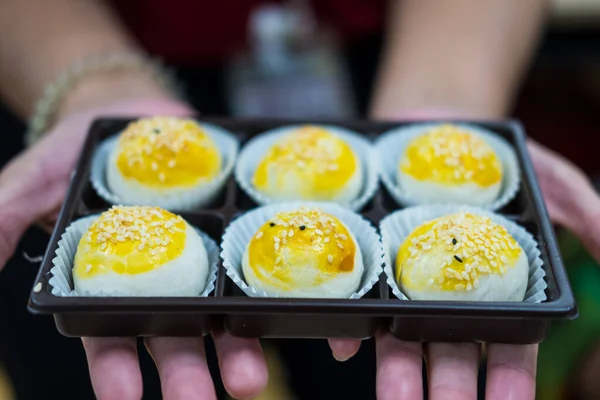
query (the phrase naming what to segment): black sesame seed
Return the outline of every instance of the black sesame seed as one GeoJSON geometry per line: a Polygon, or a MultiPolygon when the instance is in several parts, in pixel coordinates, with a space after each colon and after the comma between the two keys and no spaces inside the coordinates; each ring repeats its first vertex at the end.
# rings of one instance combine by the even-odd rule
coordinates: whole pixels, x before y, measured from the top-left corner
{"type": "Polygon", "coordinates": [[[454,255],[454,257],[457,261],[462,263],[463,261],[461,258],[456,255],[454,255]]]}
{"type": "Polygon", "coordinates": [[[270,225],[270,227],[274,227],[275,225],[275,223],[271,222],[270,225]]]}
{"type": "Polygon", "coordinates": [[[153,128],[153,133],[158,134],[161,132],[160,129],[156,128],[154,130],[153,128]]]}
{"type": "Polygon", "coordinates": [[[299,227],[300,230],[304,230],[307,228],[303,225],[299,227]]]}
{"type": "Polygon", "coordinates": [[[457,244],[457,240],[454,238],[452,238],[452,244],[455,245],[457,244]]]}

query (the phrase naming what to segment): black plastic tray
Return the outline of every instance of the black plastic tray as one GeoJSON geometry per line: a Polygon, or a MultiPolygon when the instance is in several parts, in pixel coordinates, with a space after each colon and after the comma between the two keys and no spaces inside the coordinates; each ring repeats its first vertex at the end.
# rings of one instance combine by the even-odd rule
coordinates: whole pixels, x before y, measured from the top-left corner
{"type": "MultiPolygon", "coordinates": [[[[524,344],[542,342],[553,319],[574,318],[577,314],[576,305],[525,145],[525,137],[521,125],[514,121],[489,122],[455,121],[472,123],[492,131],[508,140],[515,148],[522,173],[522,184],[516,199],[498,212],[525,227],[538,241],[548,284],[546,301],[539,304],[522,303],[403,301],[397,299],[391,292],[382,276],[378,284],[361,299],[292,299],[247,297],[227,276],[222,266],[219,271],[216,288],[208,298],[139,298],[57,297],[52,295],[48,283],[52,262],[60,237],[70,222],[82,216],[101,212],[110,207],[94,191],[89,182],[89,174],[92,155],[100,141],[120,131],[135,118],[123,119],[99,119],[92,125],[73,175],[67,196],[35,282],[43,285],[40,291],[32,290],[28,309],[34,313],[54,314],[58,330],[65,336],[197,336],[206,334],[212,329],[225,329],[234,335],[242,337],[326,337],[367,338],[373,336],[379,327],[388,328],[400,339],[415,341],[477,341],[524,344]]],[[[211,206],[194,211],[182,212],[182,216],[219,242],[225,227],[238,215],[257,206],[237,185],[232,176],[223,191],[211,206]]],[[[267,130],[286,125],[302,123],[324,123],[346,127],[374,139],[378,134],[408,122],[272,120],[203,118],[232,132],[244,143],[251,137],[267,130]]],[[[362,214],[376,226],[383,217],[400,207],[381,186],[377,194],[362,210],[362,214]]]]}

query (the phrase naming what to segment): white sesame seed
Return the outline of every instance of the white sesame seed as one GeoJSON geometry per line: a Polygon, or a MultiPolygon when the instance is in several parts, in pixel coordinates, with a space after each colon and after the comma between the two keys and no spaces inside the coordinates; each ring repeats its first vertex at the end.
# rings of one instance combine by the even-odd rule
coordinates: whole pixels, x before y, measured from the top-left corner
{"type": "Polygon", "coordinates": [[[170,160],[168,163],[168,167],[171,168],[175,167],[176,163],[176,161],[174,160],[170,160]]]}
{"type": "Polygon", "coordinates": [[[34,286],[33,292],[34,290],[34,293],[40,293],[42,289],[42,284],[43,283],[39,282],[34,286]]]}
{"type": "Polygon", "coordinates": [[[343,240],[347,240],[347,236],[344,234],[340,234],[339,237],[343,240]]]}
{"type": "Polygon", "coordinates": [[[279,243],[281,239],[277,236],[274,236],[273,239],[276,243],[279,243]]]}
{"type": "Polygon", "coordinates": [[[433,278],[430,278],[428,282],[429,286],[433,286],[435,282],[433,278]]]}
{"type": "Polygon", "coordinates": [[[328,263],[330,263],[330,265],[333,261],[333,257],[332,255],[328,255],[327,258],[328,263]]]}
{"type": "Polygon", "coordinates": [[[280,247],[280,244],[277,242],[276,241],[274,248],[275,246],[275,250],[278,251],[280,247]]]}
{"type": "Polygon", "coordinates": [[[344,247],[341,243],[337,242],[338,247],[343,250],[344,248],[344,247]]]}
{"type": "Polygon", "coordinates": [[[151,167],[153,171],[157,171],[158,170],[158,166],[156,162],[152,162],[151,167]]]}
{"type": "Polygon", "coordinates": [[[315,233],[318,235],[323,235],[323,232],[319,229],[315,229],[315,233]]]}
{"type": "Polygon", "coordinates": [[[469,282],[466,287],[466,289],[467,291],[471,291],[473,287],[471,283],[469,282]]]}
{"type": "Polygon", "coordinates": [[[256,234],[255,239],[259,239],[263,236],[263,232],[261,231],[260,231],[256,234]]]}
{"type": "Polygon", "coordinates": [[[470,278],[469,274],[465,271],[462,271],[461,274],[462,278],[468,281],[470,278]]]}
{"type": "Polygon", "coordinates": [[[456,284],[455,286],[455,290],[460,291],[465,290],[465,288],[466,288],[464,284],[456,284]]]}

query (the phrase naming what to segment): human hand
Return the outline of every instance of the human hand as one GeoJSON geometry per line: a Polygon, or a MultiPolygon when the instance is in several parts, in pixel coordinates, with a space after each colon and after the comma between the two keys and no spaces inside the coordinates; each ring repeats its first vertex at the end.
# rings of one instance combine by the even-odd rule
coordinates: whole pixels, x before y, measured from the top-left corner
{"type": "MultiPolygon", "coordinates": [[[[480,345],[473,343],[433,343],[425,344],[400,341],[387,332],[376,335],[377,375],[377,396],[379,400],[418,399],[423,397],[422,361],[425,356],[428,377],[430,399],[477,399],[477,380],[481,350],[480,345]]],[[[550,216],[552,221],[572,231],[583,242],[594,257],[600,261],[600,198],[583,172],[563,157],[529,139],[528,148],[550,216]]],[[[487,344],[487,372],[486,399],[534,399],[537,353],[538,345],[487,344]]],[[[331,340],[330,344],[335,357],[340,360],[348,359],[359,349],[359,342],[331,340]]],[[[403,115],[412,119],[443,119],[456,117],[455,111],[438,110],[421,112],[403,115]]]]}
{"type": "MultiPolygon", "coordinates": [[[[91,121],[98,116],[107,115],[113,116],[158,115],[190,116],[193,112],[187,105],[168,99],[154,100],[130,100],[104,103],[101,107],[92,107],[68,113],[37,143],[17,156],[0,172],[0,269],[13,253],[22,234],[33,222],[42,221],[48,226],[53,224],[66,192],[70,176],[91,121]]],[[[163,397],[169,399],[215,399],[216,395],[208,368],[202,338],[148,338],[145,345],[156,363],[161,378],[163,397]]],[[[136,338],[83,338],[83,343],[87,354],[91,380],[98,399],[140,399],[142,395],[142,379],[138,362],[136,338]]],[[[236,398],[244,399],[256,396],[266,385],[267,369],[258,340],[238,339],[224,333],[215,333],[214,339],[220,362],[222,379],[229,393],[236,398]]]]}
{"type": "MultiPolygon", "coordinates": [[[[377,337],[378,383],[378,396],[379,400],[396,399],[417,399],[422,397],[421,369],[422,355],[426,357],[428,369],[430,397],[434,399],[471,399],[477,397],[477,378],[479,359],[479,345],[467,343],[447,344],[426,344],[402,342],[392,337],[390,332],[377,337]]],[[[551,220],[573,232],[582,242],[596,259],[600,262],[600,198],[583,172],[565,158],[534,141],[529,139],[528,148],[551,220]]],[[[486,399],[533,399],[535,395],[535,381],[537,345],[512,345],[490,344],[487,348],[487,376],[486,399]]]]}

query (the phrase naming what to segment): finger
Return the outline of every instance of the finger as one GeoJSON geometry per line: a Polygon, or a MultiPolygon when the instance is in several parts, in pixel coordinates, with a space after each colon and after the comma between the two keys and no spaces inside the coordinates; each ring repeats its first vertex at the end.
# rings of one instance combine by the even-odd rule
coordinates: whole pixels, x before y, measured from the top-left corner
{"type": "Polygon", "coordinates": [[[132,338],[82,338],[83,343],[87,356],[91,380],[97,399],[102,400],[139,400],[142,396],[143,387],[141,374],[139,366],[136,341],[132,338]]]}
{"type": "Polygon", "coordinates": [[[422,351],[422,343],[401,341],[393,337],[391,333],[377,335],[376,342],[377,370],[377,399],[382,400],[417,400],[423,398],[422,351]]]}
{"type": "Polygon", "coordinates": [[[333,357],[338,361],[342,362],[346,361],[352,357],[357,353],[359,349],[361,344],[361,340],[343,339],[328,339],[329,344],[333,354],[333,357]]]}
{"type": "Polygon", "coordinates": [[[211,375],[207,365],[203,339],[199,338],[184,338],[154,337],[146,340],[146,346],[156,364],[160,376],[163,398],[171,400],[183,399],[188,400],[217,400],[211,375]]]}
{"type": "Polygon", "coordinates": [[[577,167],[567,159],[533,141],[528,141],[528,149],[532,159],[550,216],[554,222],[564,226],[580,238],[586,247],[596,259],[600,261],[600,198],[586,175],[577,167]]]}
{"type": "Polygon", "coordinates": [[[477,399],[477,384],[478,370],[480,355],[480,345],[473,343],[434,343],[427,346],[427,360],[429,384],[429,397],[433,400],[443,399],[454,400],[458,400],[477,399]]]}
{"type": "Polygon", "coordinates": [[[213,333],[222,379],[225,387],[228,393],[233,397],[240,400],[255,398],[265,389],[268,379],[268,372],[266,362],[259,341],[255,339],[236,338],[225,332],[213,333]]]}
{"type": "Polygon", "coordinates": [[[538,345],[517,345],[489,344],[488,349],[486,400],[533,400],[535,397],[535,384],[536,366],[538,345]]]}

